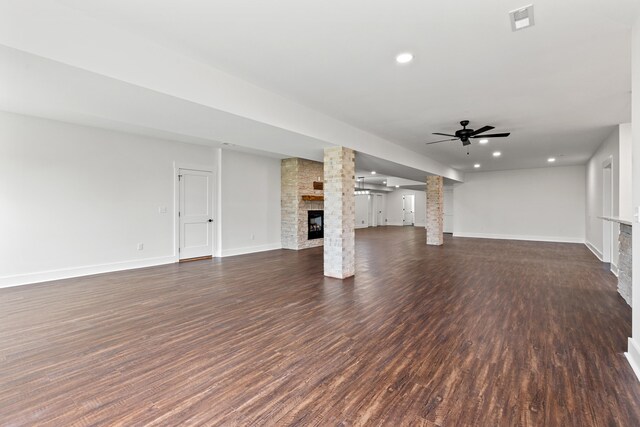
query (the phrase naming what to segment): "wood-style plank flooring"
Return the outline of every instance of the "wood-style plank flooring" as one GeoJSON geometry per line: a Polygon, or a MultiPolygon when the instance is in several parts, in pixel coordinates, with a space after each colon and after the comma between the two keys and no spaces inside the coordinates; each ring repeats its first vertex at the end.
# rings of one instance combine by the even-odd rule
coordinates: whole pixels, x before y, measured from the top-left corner
{"type": "Polygon", "coordinates": [[[322,277],[322,247],[297,252],[285,250],[121,272],[0,290],[0,426],[151,425],[285,425],[558,426],[640,426],[640,385],[623,355],[631,332],[631,311],[616,291],[616,278],[582,245],[447,238],[443,247],[426,247],[424,228],[388,227],[357,231],[357,275],[344,281],[322,277]]]}

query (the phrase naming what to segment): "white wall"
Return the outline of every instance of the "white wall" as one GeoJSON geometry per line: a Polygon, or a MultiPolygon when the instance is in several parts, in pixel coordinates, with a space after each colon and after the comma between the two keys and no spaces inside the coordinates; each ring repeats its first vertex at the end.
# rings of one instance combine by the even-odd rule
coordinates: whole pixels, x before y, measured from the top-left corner
{"type": "MultiPolygon", "coordinates": [[[[617,126],[594,154],[586,166],[586,244],[601,260],[603,256],[603,227],[605,221],[597,217],[603,216],[603,163],[611,158],[612,166],[613,190],[613,211],[612,216],[619,216],[619,186],[620,162],[619,149],[620,133],[617,126]]],[[[606,224],[613,226],[613,233],[615,245],[612,254],[612,263],[616,266],[618,257],[617,236],[619,231],[618,224],[607,221],[606,224]]]]}
{"type": "Polygon", "coordinates": [[[631,123],[619,124],[619,214],[620,218],[631,221],[633,217],[632,190],[632,132],[631,123]]]}
{"type": "Polygon", "coordinates": [[[224,256],[280,248],[280,160],[232,151],[223,151],[210,147],[164,140],[0,112],[0,251],[0,287],[168,263],[177,261],[175,235],[175,164],[197,166],[214,170],[216,178],[216,256],[224,256]],[[137,243],[143,243],[145,249],[137,251],[137,243]]]}
{"type": "Polygon", "coordinates": [[[570,166],[506,171],[466,173],[465,182],[454,186],[454,235],[459,236],[529,240],[576,242],[584,242],[585,230],[585,166],[570,166]]]}
{"type": "Polygon", "coordinates": [[[382,226],[386,225],[385,220],[386,216],[386,194],[379,194],[373,193],[369,195],[355,195],[355,228],[363,228],[375,226],[382,226]],[[382,211],[382,220],[380,223],[376,223],[378,210],[382,211]]]}
{"type": "Polygon", "coordinates": [[[281,248],[281,188],[280,184],[281,174],[281,160],[228,150],[221,150],[221,187],[220,191],[221,209],[221,241],[222,245],[221,256],[227,256],[281,248]]]}
{"type": "Polygon", "coordinates": [[[0,238],[0,286],[33,282],[171,262],[175,261],[174,226],[174,162],[214,166],[216,153],[213,148],[137,136],[7,113],[0,113],[0,238]],[[167,214],[159,213],[159,207],[167,207],[167,214]],[[143,251],[137,251],[137,243],[144,243],[143,251]]]}
{"type": "Polygon", "coordinates": [[[355,228],[365,228],[369,226],[370,212],[370,195],[355,195],[355,228]]]}
{"type": "MultiPolygon", "coordinates": [[[[640,207],[640,12],[634,24],[632,35],[632,134],[633,141],[632,146],[632,183],[634,215],[640,207]]],[[[640,274],[636,274],[640,271],[640,250],[633,250],[633,263],[632,270],[637,273],[632,275],[632,337],[629,342],[627,357],[636,374],[640,379],[640,274]]],[[[634,217],[633,226],[633,238],[632,247],[640,248],[639,218],[634,217]]]]}
{"type": "Polygon", "coordinates": [[[424,227],[426,226],[426,193],[423,191],[418,191],[406,189],[399,189],[386,194],[386,211],[387,225],[402,226],[403,224],[403,205],[402,196],[407,195],[415,195],[414,221],[414,225],[424,227]]]}
{"type": "Polygon", "coordinates": [[[376,226],[380,227],[388,224],[385,221],[387,214],[387,194],[377,194],[374,196],[373,207],[373,216],[376,217],[376,226]],[[380,214],[377,212],[380,211],[380,214]]]}
{"type": "Polygon", "coordinates": [[[454,208],[453,189],[453,185],[445,185],[443,193],[443,232],[448,233],[453,233],[454,229],[454,208]]]}

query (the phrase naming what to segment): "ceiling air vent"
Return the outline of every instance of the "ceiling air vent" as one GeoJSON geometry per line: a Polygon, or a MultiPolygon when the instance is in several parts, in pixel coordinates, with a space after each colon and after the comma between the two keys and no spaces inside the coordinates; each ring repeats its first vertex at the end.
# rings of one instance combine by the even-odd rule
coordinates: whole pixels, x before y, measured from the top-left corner
{"type": "Polygon", "coordinates": [[[509,13],[511,23],[512,31],[516,31],[527,28],[533,26],[535,22],[534,17],[533,5],[529,5],[522,8],[517,9],[510,12],[509,13]]]}

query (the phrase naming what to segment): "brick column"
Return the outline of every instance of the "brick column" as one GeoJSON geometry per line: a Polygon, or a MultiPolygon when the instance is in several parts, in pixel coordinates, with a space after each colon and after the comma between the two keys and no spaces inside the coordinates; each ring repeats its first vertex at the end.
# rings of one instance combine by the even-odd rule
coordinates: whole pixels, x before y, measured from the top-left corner
{"type": "Polygon", "coordinates": [[[355,157],[353,150],[342,147],[325,148],[324,157],[324,271],[325,276],[343,279],[354,275],[355,271],[355,157]]]}
{"type": "Polygon", "coordinates": [[[428,176],[426,183],[426,213],[426,241],[427,245],[441,245],[444,243],[443,238],[443,177],[439,176],[428,176]]]}

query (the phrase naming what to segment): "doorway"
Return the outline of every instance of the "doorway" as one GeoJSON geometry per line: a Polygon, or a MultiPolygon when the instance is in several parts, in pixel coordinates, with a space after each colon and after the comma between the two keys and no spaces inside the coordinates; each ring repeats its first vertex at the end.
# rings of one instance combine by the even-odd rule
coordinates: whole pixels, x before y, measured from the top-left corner
{"type": "Polygon", "coordinates": [[[178,252],[180,261],[194,259],[211,258],[213,254],[213,173],[209,171],[179,168],[178,173],[178,210],[177,214],[178,220],[178,252]]]}
{"type": "Polygon", "coordinates": [[[454,214],[453,203],[453,186],[445,186],[443,193],[443,233],[453,233],[454,214]]]}
{"type": "Polygon", "coordinates": [[[383,195],[379,194],[377,194],[375,198],[376,203],[375,204],[375,208],[376,226],[382,226],[386,224],[384,224],[383,213],[383,195]]]}
{"type": "Polygon", "coordinates": [[[413,226],[415,222],[414,208],[415,206],[415,195],[403,195],[402,199],[403,201],[403,225],[409,225],[413,226]]]}
{"type": "MultiPolygon", "coordinates": [[[[613,217],[613,181],[612,164],[611,157],[603,162],[603,171],[602,214],[603,217],[613,217]]],[[[603,245],[603,262],[611,263],[613,259],[613,240],[614,236],[613,229],[613,221],[604,220],[602,221],[603,227],[602,239],[603,245]]]]}

